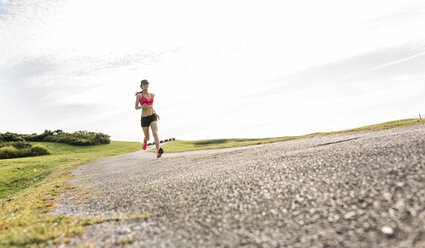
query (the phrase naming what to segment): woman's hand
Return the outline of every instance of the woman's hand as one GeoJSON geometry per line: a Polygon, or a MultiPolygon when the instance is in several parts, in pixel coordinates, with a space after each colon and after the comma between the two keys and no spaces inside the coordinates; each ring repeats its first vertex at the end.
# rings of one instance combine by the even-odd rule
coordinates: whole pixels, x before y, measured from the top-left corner
{"type": "Polygon", "coordinates": [[[160,120],[160,118],[158,114],[156,114],[157,119],[160,120]]]}

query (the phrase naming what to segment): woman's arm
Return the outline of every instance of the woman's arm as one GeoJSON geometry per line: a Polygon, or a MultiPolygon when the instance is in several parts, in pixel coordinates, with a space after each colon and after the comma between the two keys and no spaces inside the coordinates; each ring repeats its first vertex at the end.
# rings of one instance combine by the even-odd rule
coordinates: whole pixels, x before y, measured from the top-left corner
{"type": "Polygon", "coordinates": [[[160,117],[159,116],[153,108],[154,113],[158,119],[159,121],[160,119],[160,117]]]}
{"type": "MultiPolygon", "coordinates": [[[[153,110],[155,115],[157,116],[158,120],[160,120],[160,117],[159,116],[153,108],[153,110]]],[[[152,93],[152,97],[155,97],[155,94],[152,93]]]]}
{"type": "Polygon", "coordinates": [[[135,109],[138,110],[143,108],[143,106],[139,106],[140,100],[140,94],[137,94],[136,99],[135,105],[135,109]]]}

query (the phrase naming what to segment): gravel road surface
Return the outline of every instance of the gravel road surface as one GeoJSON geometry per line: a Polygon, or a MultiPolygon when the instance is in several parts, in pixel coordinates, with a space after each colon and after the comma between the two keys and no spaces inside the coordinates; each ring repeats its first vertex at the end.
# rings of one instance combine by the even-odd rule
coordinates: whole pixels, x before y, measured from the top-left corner
{"type": "Polygon", "coordinates": [[[142,151],[108,158],[80,167],[75,172],[74,184],[81,186],[82,191],[64,194],[54,214],[96,218],[110,218],[112,220],[86,227],[85,233],[72,239],[65,247],[77,247],[83,245],[98,247],[410,247],[425,247],[425,124],[374,132],[360,132],[238,148],[170,154],[164,153],[163,158],[157,159],[153,153],[142,151]]]}

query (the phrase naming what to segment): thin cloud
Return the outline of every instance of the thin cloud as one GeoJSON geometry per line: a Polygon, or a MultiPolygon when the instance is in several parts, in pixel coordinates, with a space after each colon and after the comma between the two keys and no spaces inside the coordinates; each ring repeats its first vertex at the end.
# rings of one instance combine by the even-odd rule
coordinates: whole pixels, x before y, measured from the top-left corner
{"type": "Polygon", "coordinates": [[[423,20],[425,13],[425,3],[422,1],[417,1],[415,2],[407,3],[407,5],[402,7],[401,8],[382,15],[373,19],[368,22],[368,26],[375,27],[385,25],[396,25],[404,22],[411,21],[423,20]]]}
{"type": "MultiPolygon", "coordinates": [[[[388,67],[407,62],[416,58],[424,57],[425,53],[425,43],[411,43],[396,47],[382,49],[367,53],[324,65],[319,66],[273,80],[268,82],[269,89],[255,94],[256,96],[261,95],[265,96],[278,95],[284,93],[304,90],[308,88],[317,86],[322,87],[326,85],[334,85],[357,79],[361,83],[361,77],[369,77],[371,73],[375,73],[375,77],[381,77],[391,75],[395,77],[398,75],[404,75],[408,74],[412,77],[416,74],[422,75],[422,71],[415,69],[418,67],[403,67],[405,72],[392,69],[381,71],[388,67]]],[[[253,94],[248,94],[248,98],[254,96],[253,94]]],[[[425,66],[422,61],[418,64],[425,66]]]]}

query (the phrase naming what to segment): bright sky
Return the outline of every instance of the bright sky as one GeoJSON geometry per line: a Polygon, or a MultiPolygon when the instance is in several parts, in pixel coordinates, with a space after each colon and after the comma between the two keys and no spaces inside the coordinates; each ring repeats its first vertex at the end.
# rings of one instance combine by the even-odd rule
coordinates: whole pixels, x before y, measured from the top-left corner
{"type": "Polygon", "coordinates": [[[421,0],[300,0],[296,1],[276,0],[220,0],[210,1],[188,0],[127,0],[115,1],[93,0],[0,0],[0,132],[39,133],[47,129],[61,129],[68,132],[86,130],[110,134],[113,140],[140,141],[143,135],[140,125],[141,112],[134,109],[135,94],[142,79],[150,80],[150,91],[156,94],[154,108],[161,118],[159,125],[160,139],[172,138],[190,140],[217,138],[252,138],[297,135],[315,132],[337,130],[416,116],[425,111],[425,2],[421,0]]]}

